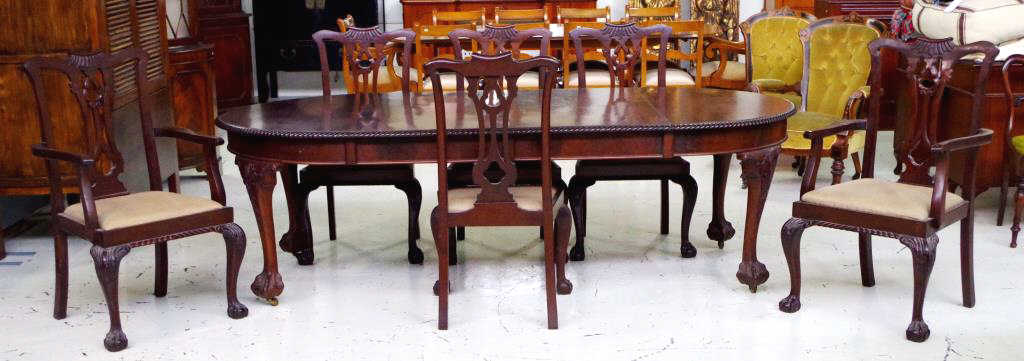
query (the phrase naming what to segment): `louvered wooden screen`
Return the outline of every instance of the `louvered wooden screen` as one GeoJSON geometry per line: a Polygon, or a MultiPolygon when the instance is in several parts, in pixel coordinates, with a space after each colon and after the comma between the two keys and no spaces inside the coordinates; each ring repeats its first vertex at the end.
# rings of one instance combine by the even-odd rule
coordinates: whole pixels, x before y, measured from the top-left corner
{"type": "MultiPolygon", "coordinates": [[[[110,53],[129,47],[141,47],[149,54],[147,76],[154,88],[162,87],[166,83],[165,72],[165,55],[166,41],[163,28],[164,12],[162,0],[105,0],[105,9],[110,53]]],[[[133,66],[127,63],[115,68],[115,84],[117,91],[116,97],[118,106],[135,100],[137,91],[133,75],[133,66]]]]}

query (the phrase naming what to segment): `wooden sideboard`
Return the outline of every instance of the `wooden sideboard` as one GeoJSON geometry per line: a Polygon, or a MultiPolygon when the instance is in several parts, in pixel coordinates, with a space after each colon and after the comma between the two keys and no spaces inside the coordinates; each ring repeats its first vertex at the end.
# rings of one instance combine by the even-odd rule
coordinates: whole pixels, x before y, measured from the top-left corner
{"type": "Polygon", "coordinates": [[[883,21],[887,23],[890,21],[893,14],[899,7],[899,0],[814,0],[814,13],[819,18],[849,14],[855,12],[860,15],[875,18],[883,21]]]}
{"type": "Polygon", "coordinates": [[[505,9],[532,9],[547,8],[549,13],[549,19],[554,22],[557,7],[578,8],[596,8],[596,0],[401,0],[403,11],[403,26],[409,29],[416,24],[432,24],[432,9],[440,11],[463,11],[484,9],[489,22],[494,16],[494,8],[499,6],[505,9]]]}
{"type": "MultiPolygon", "coordinates": [[[[217,114],[217,97],[213,64],[215,57],[213,44],[193,43],[169,47],[169,85],[174,111],[174,125],[188,129],[204,135],[216,136],[215,121],[217,114]]],[[[201,145],[183,141],[179,141],[177,146],[179,169],[201,168],[205,163],[205,152],[201,145]]]]}

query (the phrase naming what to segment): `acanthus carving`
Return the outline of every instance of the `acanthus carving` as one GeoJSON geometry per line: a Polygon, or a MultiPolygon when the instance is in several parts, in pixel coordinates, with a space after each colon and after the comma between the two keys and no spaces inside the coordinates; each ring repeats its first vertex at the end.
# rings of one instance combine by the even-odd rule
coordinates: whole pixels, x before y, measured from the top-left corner
{"type": "Polygon", "coordinates": [[[237,158],[236,163],[239,167],[242,178],[247,187],[268,187],[273,188],[276,184],[276,173],[279,167],[277,164],[239,158],[237,158]]]}

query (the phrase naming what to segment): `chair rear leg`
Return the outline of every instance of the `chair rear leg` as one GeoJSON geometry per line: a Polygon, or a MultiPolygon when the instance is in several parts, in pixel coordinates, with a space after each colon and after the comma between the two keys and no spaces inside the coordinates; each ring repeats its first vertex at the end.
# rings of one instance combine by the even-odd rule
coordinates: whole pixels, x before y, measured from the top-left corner
{"type": "Polygon", "coordinates": [[[997,226],[1002,226],[1004,221],[1004,216],[1006,208],[1006,200],[1008,193],[1009,182],[1010,174],[1010,167],[1004,164],[1003,168],[1002,181],[1000,185],[1000,189],[999,204],[997,216],[997,226]]]}
{"type": "Polygon", "coordinates": [[[422,251],[418,246],[416,242],[420,237],[419,223],[418,219],[421,206],[422,196],[422,190],[418,181],[412,181],[412,182],[395,185],[395,187],[406,193],[408,206],[408,246],[407,259],[410,264],[422,264],[424,256],[422,251]]]}
{"type": "Polygon", "coordinates": [[[227,313],[231,319],[240,319],[248,316],[248,310],[244,304],[240,303],[237,297],[237,281],[241,263],[244,257],[246,245],[246,237],[244,232],[241,227],[234,223],[231,223],[220,226],[220,232],[225,240],[227,260],[226,295],[228,304],[227,313]]]}
{"type": "Polygon", "coordinates": [[[660,234],[669,234],[669,229],[668,221],[669,215],[668,183],[668,179],[660,179],[660,234]]]}
{"type": "Polygon", "coordinates": [[[466,226],[460,226],[455,228],[456,234],[456,240],[465,240],[466,236],[465,234],[466,230],[466,226]]]}
{"type": "Polygon", "coordinates": [[[169,266],[168,263],[168,250],[166,242],[162,242],[155,244],[155,278],[154,295],[157,297],[164,297],[167,293],[168,271],[169,266]]]}
{"type": "Polygon", "coordinates": [[[449,251],[448,246],[452,243],[449,236],[450,230],[447,225],[441,224],[438,216],[437,209],[432,212],[431,219],[431,227],[438,256],[438,278],[433,287],[434,294],[438,296],[439,307],[438,312],[438,329],[443,330],[448,330],[448,297],[450,292],[449,269],[449,251]]]}
{"type": "Polygon", "coordinates": [[[696,249],[689,239],[689,231],[698,192],[698,188],[696,180],[689,174],[684,175],[672,180],[682,187],[683,195],[683,210],[681,218],[681,238],[680,253],[683,258],[691,258],[695,257],[697,253],[696,249]]]}
{"type": "Polygon", "coordinates": [[[570,180],[569,186],[566,191],[568,196],[573,220],[575,226],[577,230],[576,235],[576,241],[569,254],[570,261],[581,261],[585,260],[586,211],[586,188],[595,183],[592,179],[582,179],[575,176],[570,180]]]}
{"type": "Polygon", "coordinates": [[[873,269],[872,239],[870,234],[861,232],[863,233],[859,233],[859,250],[860,266],[862,281],[862,285],[866,287],[871,287],[875,285],[875,281],[873,269]]]}
{"type": "Polygon", "coordinates": [[[918,342],[923,342],[929,337],[930,331],[928,326],[923,319],[923,304],[931,272],[934,265],[935,257],[935,250],[938,240],[937,236],[932,236],[927,238],[909,237],[899,240],[911,250],[913,260],[914,282],[914,294],[912,320],[906,331],[906,338],[911,341],[918,342]]]}
{"type": "Polygon", "coordinates": [[[545,291],[547,310],[547,321],[548,329],[558,329],[557,303],[556,256],[556,243],[554,233],[554,229],[548,229],[545,226],[544,247],[544,257],[545,291]]]}
{"type": "Polygon", "coordinates": [[[124,350],[127,346],[127,339],[122,329],[120,318],[118,298],[118,277],[120,261],[131,249],[127,246],[120,246],[105,248],[94,245],[91,249],[91,254],[94,260],[95,269],[107,303],[110,320],[110,328],[104,340],[104,345],[107,350],[113,352],[124,350]]]}
{"type": "Polygon", "coordinates": [[[789,270],[791,281],[791,290],[789,295],[779,302],[779,309],[784,312],[789,313],[793,313],[799,310],[801,306],[800,298],[801,286],[800,253],[800,241],[803,231],[812,224],[808,221],[800,218],[792,218],[784,224],[781,233],[781,237],[782,245],[789,270]]]}
{"type": "Polygon", "coordinates": [[[327,186],[326,189],[329,229],[329,238],[332,242],[337,239],[337,228],[335,210],[334,186],[327,186]]]}
{"type": "Polygon", "coordinates": [[[961,220],[960,228],[961,232],[960,247],[961,261],[962,298],[964,307],[970,308],[974,307],[975,303],[974,269],[973,254],[973,217],[974,219],[973,211],[969,211],[971,212],[965,219],[961,220]]]}
{"type": "Polygon", "coordinates": [[[69,276],[68,267],[68,249],[67,234],[61,231],[56,231],[54,236],[55,266],[55,271],[56,277],[55,281],[54,308],[53,317],[58,320],[66,318],[67,312],[68,288],[68,280],[69,276]]]}
{"type": "Polygon", "coordinates": [[[566,295],[572,292],[573,284],[565,277],[565,268],[568,258],[568,244],[572,226],[571,211],[566,207],[562,207],[558,212],[555,222],[555,252],[557,252],[556,260],[557,272],[557,288],[558,294],[566,295]]]}

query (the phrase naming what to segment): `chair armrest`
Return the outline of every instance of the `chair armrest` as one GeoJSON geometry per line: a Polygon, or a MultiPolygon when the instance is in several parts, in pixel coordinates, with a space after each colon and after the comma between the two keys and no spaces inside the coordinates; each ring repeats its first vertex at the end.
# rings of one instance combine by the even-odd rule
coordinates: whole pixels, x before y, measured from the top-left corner
{"type": "Polygon", "coordinates": [[[990,143],[993,136],[993,131],[986,128],[980,128],[977,133],[972,135],[949,139],[932,145],[931,150],[934,156],[943,153],[947,154],[956,151],[972,148],[976,148],[990,143]]]}
{"type": "MultiPolygon", "coordinates": [[[[942,223],[941,218],[945,210],[945,203],[948,186],[949,155],[954,151],[969,150],[976,152],[978,148],[991,142],[993,131],[985,128],[980,128],[977,133],[967,136],[949,139],[932,145],[931,151],[934,158],[936,167],[934,179],[934,184],[929,214],[937,226],[942,223]]],[[[968,166],[963,170],[967,176],[973,176],[974,168],[974,159],[976,153],[968,157],[968,166]]],[[[970,179],[968,184],[974,184],[970,179]]]]}
{"type": "Polygon", "coordinates": [[[864,102],[870,97],[870,86],[863,86],[852,92],[847,102],[844,112],[843,119],[856,119],[860,111],[860,108],[864,102]]]}
{"type": "MultiPolygon", "coordinates": [[[[806,131],[803,134],[805,138],[813,140],[816,138],[820,139],[829,136],[836,135],[843,132],[847,132],[853,130],[862,130],[866,128],[867,121],[864,119],[855,119],[853,120],[837,123],[827,127],[819,129],[806,131]]],[[[822,149],[818,149],[819,153],[822,149]]],[[[814,151],[812,148],[812,154],[814,151]]]]}
{"type": "Polygon", "coordinates": [[[814,190],[817,177],[817,173],[823,146],[823,138],[828,136],[837,135],[855,130],[865,129],[867,121],[864,118],[837,123],[821,129],[805,131],[803,135],[806,138],[811,140],[811,146],[806,167],[801,184],[800,196],[814,190]]]}
{"type": "Polygon", "coordinates": [[[31,147],[33,155],[46,159],[64,161],[72,163],[80,167],[87,166],[91,167],[94,163],[94,160],[85,155],[62,151],[50,148],[40,144],[36,144],[31,147]]]}
{"type": "Polygon", "coordinates": [[[155,135],[159,137],[170,137],[202,145],[211,145],[216,146],[224,144],[224,140],[218,137],[198,134],[191,130],[179,127],[163,127],[155,129],[155,135]]]}
{"type": "Polygon", "coordinates": [[[94,169],[95,160],[85,155],[62,151],[47,147],[41,144],[36,144],[31,147],[33,155],[47,160],[47,169],[51,184],[51,213],[55,216],[64,211],[66,206],[63,188],[55,161],[64,161],[74,164],[77,169],[79,178],[79,190],[86,225],[90,230],[99,228],[95,202],[92,193],[92,173],[94,169]]]}

